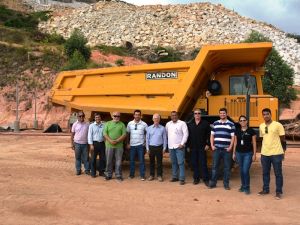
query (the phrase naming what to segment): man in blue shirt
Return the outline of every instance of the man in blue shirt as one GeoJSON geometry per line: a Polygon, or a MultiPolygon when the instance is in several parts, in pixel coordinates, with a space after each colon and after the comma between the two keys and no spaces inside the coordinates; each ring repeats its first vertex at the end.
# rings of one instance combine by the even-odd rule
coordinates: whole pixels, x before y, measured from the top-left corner
{"type": "Polygon", "coordinates": [[[104,125],[102,121],[101,122],[101,117],[99,113],[95,113],[95,122],[93,123],[89,126],[88,137],[88,143],[90,147],[91,157],[91,175],[94,179],[96,176],[96,166],[97,156],[99,155],[100,159],[99,168],[99,176],[103,176],[106,164],[105,149],[104,139],[103,134],[104,125]]]}
{"type": "Polygon", "coordinates": [[[234,137],[235,127],[233,123],[227,119],[227,109],[222,107],[219,111],[220,120],[214,122],[210,140],[211,142],[211,148],[213,152],[213,157],[212,174],[211,181],[208,188],[215,188],[216,186],[220,159],[223,158],[224,164],[224,169],[223,182],[225,190],[230,190],[229,184],[231,165],[231,158],[233,145],[234,141],[234,137]]]}
{"type": "Polygon", "coordinates": [[[146,139],[146,145],[147,153],[149,154],[150,162],[150,177],[147,179],[150,181],[154,180],[155,174],[155,158],[157,162],[157,177],[158,181],[162,182],[163,181],[162,174],[163,176],[162,162],[163,154],[166,150],[167,146],[167,137],[165,128],[161,125],[159,124],[160,122],[160,115],[158,114],[154,114],[153,117],[153,122],[155,123],[147,128],[146,139]]]}

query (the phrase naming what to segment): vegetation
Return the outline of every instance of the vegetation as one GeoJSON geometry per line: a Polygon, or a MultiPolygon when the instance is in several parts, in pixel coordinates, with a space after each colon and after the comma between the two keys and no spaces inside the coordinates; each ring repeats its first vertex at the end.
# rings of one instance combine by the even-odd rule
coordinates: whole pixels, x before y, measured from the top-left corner
{"type": "MultiPolygon", "coordinates": [[[[296,91],[292,88],[294,75],[294,70],[284,61],[275,48],[273,48],[268,57],[265,64],[266,73],[263,79],[263,85],[264,91],[278,98],[280,103],[283,104],[289,105],[291,101],[296,99],[296,91]]],[[[245,41],[246,43],[259,42],[270,42],[271,40],[265,37],[258,32],[252,31],[250,35],[245,41]]]]}
{"type": "Polygon", "coordinates": [[[181,55],[183,54],[170,47],[165,48],[160,46],[159,46],[153,51],[155,51],[155,55],[151,55],[148,57],[148,61],[151,63],[165,62],[169,62],[182,61],[181,55]]]}
{"type": "Polygon", "coordinates": [[[74,53],[77,51],[83,56],[86,62],[88,61],[91,55],[91,51],[89,47],[85,45],[87,44],[87,40],[82,33],[82,32],[77,29],[75,29],[72,33],[69,39],[67,39],[64,45],[65,53],[70,59],[72,58],[74,53]]]}
{"type": "Polygon", "coordinates": [[[111,46],[105,45],[99,45],[95,47],[97,49],[101,51],[101,53],[108,55],[108,54],[112,54],[122,56],[127,56],[131,55],[131,51],[127,49],[124,47],[111,46]]]}
{"type": "Polygon", "coordinates": [[[288,33],[287,36],[288,37],[293,38],[297,40],[297,43],[300,43],[300,35],[292,33],[288,33]]]}
{"type": "Polygon", "coordinates": [[[83,55],[77,50],[75,50],[75,51],[69,60],[67,64],[62,70],[70,70],[85,69],[87,68],[87,64],[85,59],[83,55]]]}
{"type": "Polygon", "coordinates": [[[124,66],[124,60],[122,59],[117,59],[115,62],[116,65],[119,66],[124,66]]]}

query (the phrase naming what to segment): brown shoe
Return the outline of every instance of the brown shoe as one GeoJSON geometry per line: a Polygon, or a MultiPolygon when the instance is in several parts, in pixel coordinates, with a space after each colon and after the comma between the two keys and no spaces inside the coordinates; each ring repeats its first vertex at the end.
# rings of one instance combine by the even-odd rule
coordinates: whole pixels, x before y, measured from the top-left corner
{"type": "Polygon", "coordinates": [[[153,181],[154,179],[153,175],[152,177],[151,175],[148,179],[148,181],[153,181]]]}

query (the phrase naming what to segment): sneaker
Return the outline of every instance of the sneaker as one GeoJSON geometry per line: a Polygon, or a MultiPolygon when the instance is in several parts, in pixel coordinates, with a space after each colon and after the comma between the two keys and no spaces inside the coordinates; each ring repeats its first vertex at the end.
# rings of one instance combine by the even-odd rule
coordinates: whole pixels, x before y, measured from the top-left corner
{"type": "Polygon", "coordinates": [[[79,175],[81,175],[81,171],[77,171],[76,173],[77,177],[79,175]]]}
{"type": "Polygon", "coordinates": [[[163,182],[163,178],[161,176],[157,176],[159,177],[157,178],[159,182],[163,182]]]}
{"type": "Polygon", "coordinates": [[[244,188],[242,187],[240,187],[238,191],[241,192],[245,192],[244,188]]]}
{"type": "Polygon", "coordinates": [[[180,181],[176,178],[172,178],[170,181],[171,182],[175,182],[180,181]]]}
{"type": "Polygon", "coordinates": [[[148,179],[148,181],[153,181],[154,179],[153,175],[152,177],[151,175],[148,179]]]}
{"type": "Polygon", "coordinates": [[[185,183],[185,181],[184,180],[180,180],[180,185],[184,185],[185,183]]]}
{"type": "Polygon", "coordinates": [[[251,194],[250,193],[250,190],[246,190],[243,192],[247,195],[251,194]]]}
{"type": "Polygon", "coordinates": [[[277,200],[280,200],[282,198],[282,194],[278,192],[277,192],[275,196],[276,201],[277,200]]]}
{"type": "Polygon", "coordinates": [[[263,190],[259,192],[258,195],[262,196],[265,195],[269,194],[269,191],[268,191],[263,190]]]}
{"type": "Polygon", "coordinates": [[[134,179],[134,176],[131,176],[131,175],[127,178],[130,179],[134,179]]]}
{"type": "Polygon", "coordinates": [[[231,188],[228,186],[224,186],[225,191],[226,190],[230,190],[231,188]]]}
{"type": "Polygon", "coordinates": [[[196,185],[200,183],[201,182],[197,179],[194,179],[193,184],[196,185]]]}
{"type": "Polygon", "coordinates": [[[140,177],[141,182],[142,181],[145,181],[145,177],[140,177]]]}
{"type": "Polygon", "coordinates": [[[117,177],[116,180],[122,182],[123,180],[123,178],[121,177],[117,177]]]}

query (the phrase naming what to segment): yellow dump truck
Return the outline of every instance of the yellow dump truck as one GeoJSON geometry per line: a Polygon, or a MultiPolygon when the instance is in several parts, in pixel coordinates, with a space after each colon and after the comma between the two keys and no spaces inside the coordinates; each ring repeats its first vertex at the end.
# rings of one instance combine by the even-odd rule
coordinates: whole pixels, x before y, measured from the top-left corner
{"type": "Polygon", "coordinates": [[[240,44],[209,45],[203,46],[195,60],[191,61],[186,61],[107,68],[67,71],[58,74],[51,92],[51,98],[53,103],[66,106],[71,112],[83,110],[87,115],[91,115],[95,112],[101,112],[106,119],[110,119],[110,112],[119,110],[122,114],[122,120],[126,122],[132,119],[132,114],[135,109],[142,110],[144,120],[149,123],[153,114],[158,112],[165,121],[173,110],[178,111],[181,119],[185,120],[191,115],[191,111],[195,108],[200,108],[207,118],[217,118],[219,108],[224,107],[228,109],[228,113],[231,119],[236,121],[241,114],[246,114],[246,95],[248,90],[250,95],[249,104],[250,127],[258,127],[263,120],[261,113],[262,108],[268,107],[272,110],[273,121],[278,119],[278,102],[277,98],[263,93],[262,80],[264,73],[263,65],[272,47],[272,43],[245,43],[240,44]],[[248,74],[247,79],[249,85],[246,86],[245,74],[248,74]]]}

